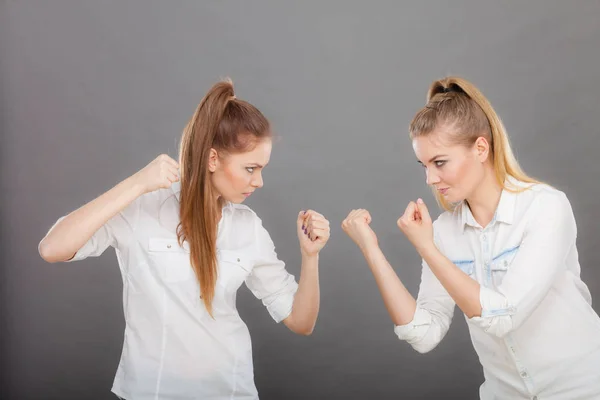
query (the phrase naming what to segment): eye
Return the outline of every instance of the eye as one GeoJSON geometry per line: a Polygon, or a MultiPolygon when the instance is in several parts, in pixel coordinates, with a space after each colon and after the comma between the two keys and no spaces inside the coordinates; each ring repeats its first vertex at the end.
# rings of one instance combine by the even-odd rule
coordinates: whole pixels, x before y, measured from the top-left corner
{"type": "Polygon", "coordinates": [[[443,166],[445,165],[447,161],[445,160],[438,160],[434,162],[435,164],[438,168],[443,166]]]}
{"type": "Polygon", "coordinates": [[[250,173],[252,174],[254,171],[255,167],[246,167],[246,170],[250,173]]]}

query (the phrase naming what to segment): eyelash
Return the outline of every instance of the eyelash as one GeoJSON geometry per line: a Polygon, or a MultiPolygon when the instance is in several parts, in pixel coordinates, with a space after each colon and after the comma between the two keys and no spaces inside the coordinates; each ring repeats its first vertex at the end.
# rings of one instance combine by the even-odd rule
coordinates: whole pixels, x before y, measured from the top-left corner
{"type": "MultiPolygon", "coordinates": [[[[447,162],[447,160],[438,160],[434,161],[434,165],[435,164],[437,168],[442,168],[447,162]]],[[[423,164],[420,165],[424,168],[426,168],[427,167],[423,164]]]]}

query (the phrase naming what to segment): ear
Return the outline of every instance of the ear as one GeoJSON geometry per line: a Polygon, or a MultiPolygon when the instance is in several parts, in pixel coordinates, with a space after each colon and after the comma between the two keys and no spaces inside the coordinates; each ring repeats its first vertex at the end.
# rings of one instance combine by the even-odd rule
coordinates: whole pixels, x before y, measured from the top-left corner
{"type": "Polygon", "coordinates": [[[476,139],[476,140],[473,146],[473,149],[478,160],[482,163],[486,162],[488,160],[490,153],[490,146],[488,141],[485,137],[481,136],[476,139]]]}
{"type": "Polygon", "coordinates": [[[219,165],[219,159],[217,151],[213,148],[210,149],[208,164],[208,168],[211,173],[215,172],[219,165]]]}

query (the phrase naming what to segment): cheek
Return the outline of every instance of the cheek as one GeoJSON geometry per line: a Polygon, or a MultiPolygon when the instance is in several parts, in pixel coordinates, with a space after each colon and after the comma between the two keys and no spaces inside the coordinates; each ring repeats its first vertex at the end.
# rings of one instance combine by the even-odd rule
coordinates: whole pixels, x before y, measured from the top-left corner
{"type": "Polygon", "coordinates": [[[225,172],[225,176],[230,186],[237,189],[238,188],[247,186],[249,178],[249,174],[243,169],[240,170],[229,168],[224,171],[225,172]]]}
{"type": "Polygon", "coordinates": [[[479,182],[480,178],[481,165],[477,163],[473,162],[469,160],[464,160],[458,167],[456,172],[456,176],[457,180],[462,181],[465,186],[473,186],[479,182]]]}
{"type": "Polygon", "coordinates": [[[471,167],[468,162],[462,161],[447,166],[440,175],[445,182],[451,185],[458,185],[468,179],[470,173],[471,167]]]}

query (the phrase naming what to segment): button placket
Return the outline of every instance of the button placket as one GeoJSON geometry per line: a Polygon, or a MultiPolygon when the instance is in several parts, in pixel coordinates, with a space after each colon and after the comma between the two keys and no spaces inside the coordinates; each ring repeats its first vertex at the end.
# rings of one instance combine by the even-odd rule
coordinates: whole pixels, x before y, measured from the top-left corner
{"type": "Polygon", "coordinates": [[[491,263],[490,259],[491,257],[490,253],[489,234],[484,231],[481,236],[481,241],[483,242],[482,247],[482,252],[484,264],[484,272],[485,286],[487,287],[491,286],[491,267],[490,263],[491,263]]]}

